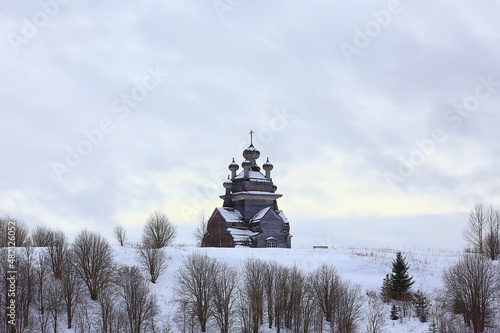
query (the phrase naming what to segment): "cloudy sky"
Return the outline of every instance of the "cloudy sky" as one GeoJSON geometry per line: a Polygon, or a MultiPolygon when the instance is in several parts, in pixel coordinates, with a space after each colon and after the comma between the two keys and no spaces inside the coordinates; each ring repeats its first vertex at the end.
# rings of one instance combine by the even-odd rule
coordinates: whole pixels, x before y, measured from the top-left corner
{"type": "Polygon", "coordinates": [[[500,134],[500,1],[437,1],[259,1],[237,0],[193,1],[94,1],[42,0],[29,3],[10,0],[0,4],[0,83],[0,212],[23,220],[31,228],[41,224],[65,230],[71,238],[82,228],[100,231],[111,239],[113,225],[124,224],[132,241],[137,240],[146,217],[154,210],[163,210],[178,227],[178,243],[193,243],[192,234],[201,208],[209,214],[223,202],[218,198],[232,158],[242,163],[242,151],[249,143],[249,129],[255,131],[254,144],[261,152],[260,164],[268,156],[275,166],[271,176],[283,195],[278,204],[290,219],[294,247],[309,247],[315,245],[461,249],[465,245],[460,234],[475,201],[500,206],[500,134]]]}

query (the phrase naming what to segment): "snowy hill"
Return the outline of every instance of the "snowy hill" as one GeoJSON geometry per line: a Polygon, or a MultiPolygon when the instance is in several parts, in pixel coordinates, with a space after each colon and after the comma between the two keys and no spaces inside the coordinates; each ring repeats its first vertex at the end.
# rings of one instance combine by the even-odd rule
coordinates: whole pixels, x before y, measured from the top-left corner
{"type": "MultiPolygon", "coordinates": [[[[285,266],[296,266],[305,273],[311,272],[324,263],[334,265],[341,277],[361,286],[364,295],[371,291],[379,292],[384,276],[391,271],[391,264],[395,257],[396,250],[388,249],[370,249],[350,248],[328,249],[290,249],[212,248],[178,247],[166,247],[165,251],[168,258],[168,268],[159,278],[156,284],[150,284],[157,296],[164,318],[173,318],[176,306],[173,297],[173,288],[175,272],[181,267],[189,254],[198,251],[236,267],[241,271],[247,258],[259,258],[265,260],[273,260],[285,266]]],[[[431,251],[409,251],[403,252],[410,267],[409,271],[415,282],[413,290],[421,289],[433,300],[437,293],[437,289],[442,287],[442,274],[444,269],[456,263],[461,256],[459,252],[431,251]]],[[[387,326],[384,332],[427,332],[430,323],[420,323],[416,317],[402,322],[389,320],[390,305],[385,305],[387,316],[387,326]]],[[[115,259],[117,264],[130,265],[138,265],[135,248],[114,246],[115,259]]],[[[275,332],[268,329],[263,325],[264,332],[275,332]]],[[[369,298],[365,297],[365,306],[369,298]]]]}

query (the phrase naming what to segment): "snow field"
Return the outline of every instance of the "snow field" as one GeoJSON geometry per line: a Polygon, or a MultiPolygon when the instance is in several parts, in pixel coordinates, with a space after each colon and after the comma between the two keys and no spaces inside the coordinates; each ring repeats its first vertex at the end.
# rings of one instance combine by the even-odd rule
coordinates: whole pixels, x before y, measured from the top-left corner
{"type": "MultiPolygon", "coordinates": [[[[337,248],[323,249],[286,249],[222,248],[174,247],[165,248],[168,259],[168,268],[159,278],[156,284],[150,284],[152,290],[157,296],[163,319],[172,318],[175,312],[174,289],[175,274],[178,269],[183,266],[185,259],[193,252],[201,252],[231,265],[241,271],[246,260],[250,258],[259,258],[263,260],[273,260],[283,265],[291,267],[295,265],[305,273],[311,272],[324,263],[333,265],[343,279],[360,285],[364,295],[368,292],[379,292],[383,279],[387,273],[391,272],[392,262],[398,249],[388,249],[337,248]]],[[[431,302],[437,294],[437,290],[443,287],[441,278],[444,269],[456,263],[463,253],[441,250],[430,250],[426,251],[408,250],[403,252],[410,267],[409,271],[415,282],[413,288],[415,292],[418,288],[428,296],[431,302]]],[[[426,332],[430,323],[421,323],[415,318],[402,322],[389,320],[390,305],[385,305],[387,316],[386,332],[426,332]]],[[[134,248],[113,246],[116,263],[120,265],[138,265],[136,252],[134,248]]],[[[368,295],[365,299],[365,310],[368,305],[368,295]]],[[[266,328],[263,332],[275,332],[266,328]]],[[[148,272],[143,271],[146,278],[148,272]]]]}

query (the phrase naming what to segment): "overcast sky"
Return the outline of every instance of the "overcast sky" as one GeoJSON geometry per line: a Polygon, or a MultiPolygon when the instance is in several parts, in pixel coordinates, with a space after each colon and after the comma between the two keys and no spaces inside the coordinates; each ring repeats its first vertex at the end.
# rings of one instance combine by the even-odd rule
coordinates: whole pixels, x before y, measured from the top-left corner
{"type": "Polygon", "coordinates": [[[249,143],[249,130],[255,131],[254,144],[261,152],[260,165],[269,157],[274,166],[272,177],[283,197],[277,202],[291,223],[293,247],[309,247],[313,245],[462,249],[464,245],[461,233],[474,202],[500,206],[500,137],[500,1],[256,1],[240,0],[192,1],[93,1],[43,0],[30,3],[10,0],[0,4],[0,83],[0,214],[23,219],[30,228],[42,224],[65,230],[71,239],[82,228],[101,231],[110,239],[113,225],[124,224],[132,241],[137,241],[145,219],[153,210],[163,210],[178,227],[178,243],[191,243],[200,208],[209,214],[221,204],[222,182],[229,173],[227,167],[233,157],[241,165],[242,151],[249,143]]]}

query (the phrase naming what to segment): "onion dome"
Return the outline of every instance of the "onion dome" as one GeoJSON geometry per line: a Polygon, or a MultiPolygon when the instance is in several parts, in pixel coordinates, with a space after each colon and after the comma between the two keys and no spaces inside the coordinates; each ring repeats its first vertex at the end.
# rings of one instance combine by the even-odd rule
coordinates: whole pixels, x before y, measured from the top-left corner
{"type": "Polygon", "coordinates": [[[228,167],[229,170],[232,171],[236,172],[239,169],[239,165],[236,163],[235,162],[234,157],[232,161],[232,162],[228,167]]]}
{"type": "Polygon", "coordinates": [[[273,168],[273,163],[272,165],[269,161],[269,158],[267,158],[267,160],[263,165],[263,169],[266,171],[271,171],[273,168]]]}
{"type": "Polygon", "coordinates": [[[249,160],[245,160],[246,161],[243,161],[242,166],[245,170],[245,168],[250,168],[251,166],[251,162],[249,160]]]}
{"type": "Polygon", "coordinates": [[[247,160],[255,160],[259,158],[260,154],[260,152],[251,144],[250,146],[243,151],[243,157],[247,160]]]}
{"type": "Polygon", "coordinates": [[[224,181],[223,185],[224,187],[224,188],[228,189],[232,187],[233,185],[233,183],[229,177],[228,175],[228,179],[224,181]]]}

